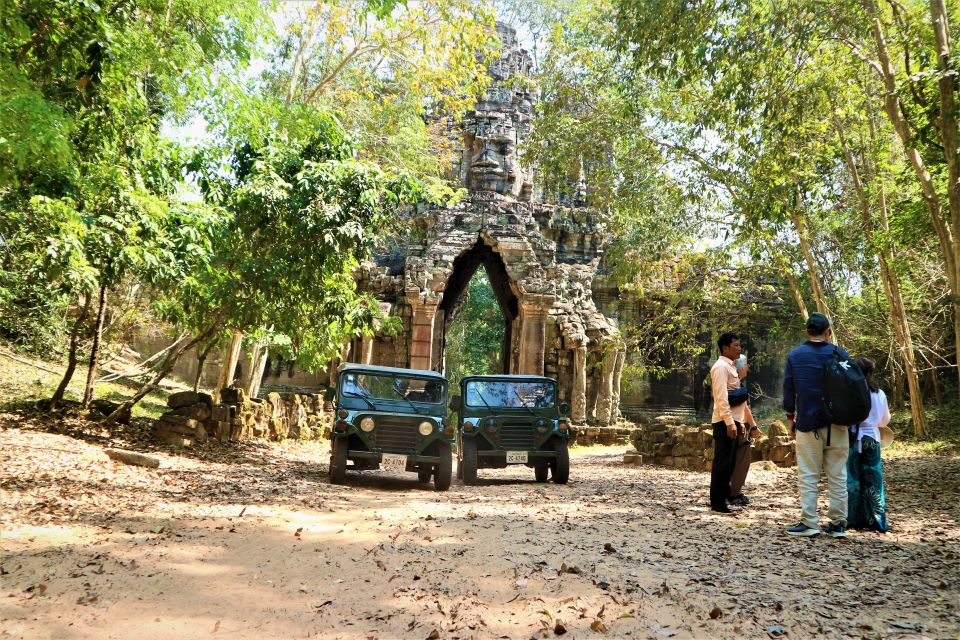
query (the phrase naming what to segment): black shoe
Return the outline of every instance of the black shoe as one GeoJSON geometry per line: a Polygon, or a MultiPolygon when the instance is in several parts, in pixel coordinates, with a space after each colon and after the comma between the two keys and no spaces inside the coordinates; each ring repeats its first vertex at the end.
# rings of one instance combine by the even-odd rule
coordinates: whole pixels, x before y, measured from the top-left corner
{"type": "Polygon", "coordinates": [[[730,497],[729,502],[734,505],[743,506],[750,504],[750,500],[745,495],[741,494],[739,495],[730,497]]]}
{"type": "Polygon", "coordinates": [[[735,513],[728,506],[724,505],[719,507],[715,506],[712,506],[711,509],[714,512],[728,514],[735,513]]]}

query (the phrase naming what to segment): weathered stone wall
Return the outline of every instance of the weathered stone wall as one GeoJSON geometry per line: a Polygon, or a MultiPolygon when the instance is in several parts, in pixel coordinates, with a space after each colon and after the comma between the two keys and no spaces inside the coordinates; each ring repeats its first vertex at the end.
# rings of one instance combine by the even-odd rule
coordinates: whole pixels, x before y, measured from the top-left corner
{"type": "Polygon", "coordinates": [[[241,390],[231,387],[221,391],[221,403],[213,404],[212,397],[207,393],[183,392],[172,394],[167,401],[171,410],[160,417],[155,426],[154,435],[157,440],[180,446],[188,446],[214,439],[224,442],[261,438],[276,441],[288,439],[317,439],[329,436],[333,418],[332,410],[318,394],[280,394],[272,391],[263,398],[251,399],[241,390]]]}
{"type": "Polygon", "coordinates": [[[637,425],[628,422],[624,422],[613,426],[604,427],[598,426],[589,426],[577,427],[574,436],[575,443],[579,446],[604,445],[619,445],[631,443],[631,436],[637,425]]]}
{"type": "MultiPolygon", "coordinates": [[[[651,424],[638,427],[629,436],[635,449],[624,454],[624,464],[652,464],[692,470],[711,470],[714,449],[711,425],[707,424],[698,427],[672,424],[670,419],[658,419],[651,424]]],[[[778,421],[769,427],[768,432],[754,443],[751,457],[754,462],[769,461],[781,467],[790,467],[796,464],[795,444],[789,436],[783,424],[778,421]]]]}

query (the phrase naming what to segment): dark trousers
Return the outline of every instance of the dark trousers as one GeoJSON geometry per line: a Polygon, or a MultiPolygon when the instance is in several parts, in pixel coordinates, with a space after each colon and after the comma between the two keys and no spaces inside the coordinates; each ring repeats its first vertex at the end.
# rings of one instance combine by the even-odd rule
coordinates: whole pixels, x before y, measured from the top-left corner
{"type": "Polygon", "coordinates": [[[730,496],[734,497],[742,494],[744,485],[748,474],[750,465],[752,461],[752,448],[748,435],[743,435],[738,438],[735,449],[735,463],[730,483],[730,496]]]}
{"type": "MultiPolygon", "coordinates": [[[[722,509],[726,507],[726,501],[730,494],[730,481],[734,470],[737,445],[737,437],[731,438],[727,435],[727,428],[723,420],[712,424],[715,447],[711,473],[710,498],[711,509],[722,509]]],[[[739,432],[741,425],[737,421],[736,425],[739,432]]]]}

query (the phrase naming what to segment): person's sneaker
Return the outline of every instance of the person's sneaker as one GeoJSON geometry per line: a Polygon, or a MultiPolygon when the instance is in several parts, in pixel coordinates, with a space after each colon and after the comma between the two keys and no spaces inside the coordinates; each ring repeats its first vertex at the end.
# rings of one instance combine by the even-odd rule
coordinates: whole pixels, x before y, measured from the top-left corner
{"type": "Polygon", "coordinates": [[[711,509],[713,512],[725,514],[731,514],[735,512],[728,507],[729,506],[724,505],[722,506],[712,506],[711,509]]]}
{"type": "Polygon", "coordinates": [[[834,538],[843,539],[846,537],[845,531],[845,527],[843,525],[835,524],[830,524],[824,529],[824,533],[834,538]]]}
{"type": "Polygon", "coordinates": [[[789,535],[801,537],[813,537],[819,535],[820,533],[819,529],[810,527],[801,522],[785,530],[789,535]]]}
{"type": "Polygon", "coordinates": [[[745,506],[750,504],[749,498],[742,494],[737,496],[733,496],[729,498],[729,503],[740,506],[745,506]]]}

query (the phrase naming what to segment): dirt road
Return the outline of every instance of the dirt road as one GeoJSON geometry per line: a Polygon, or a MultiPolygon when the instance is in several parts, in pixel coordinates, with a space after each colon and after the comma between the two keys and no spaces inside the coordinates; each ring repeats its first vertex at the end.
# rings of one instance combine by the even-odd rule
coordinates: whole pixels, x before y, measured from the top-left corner
{"type": "Polygon", "coordinates": [[[326,448],[319,445],[245,445],[181,454],[159,452],[160,469],[132,467],[108,460],[97,443],[10,427],[0,432],[0,536],[0,637],[21,638],[493,638],[602,637],[675,638],[776,637],[954,638],[960,631],[960,511],[958,458],[904,458],[888,462],[892,534],[853,534],[847,539],[788,539],[781,530],[798,519],[794,471],[754,469],[748,484],[754,503],[735,517],[715,516],[706,509],[708,474],[621,465],[622,448],[574,450],[570,485],[535,484],[532,469],[486,470],[483,485],[436,493],[412,474],[350,473],[347,487],[327,482],[326,448]]]}

